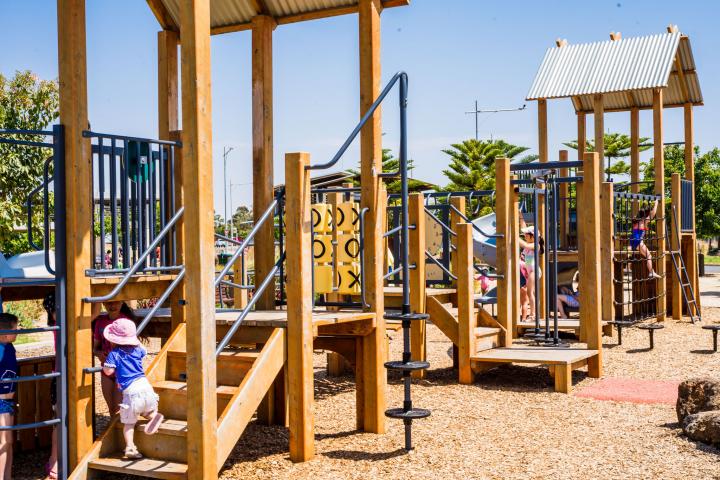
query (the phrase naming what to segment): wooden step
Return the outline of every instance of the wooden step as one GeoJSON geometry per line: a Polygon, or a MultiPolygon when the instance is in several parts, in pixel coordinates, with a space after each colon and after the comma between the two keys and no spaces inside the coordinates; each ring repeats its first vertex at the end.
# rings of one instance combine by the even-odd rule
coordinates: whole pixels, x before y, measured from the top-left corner
{"type": "Polygon", "coordinates": [[[500,342],[499,343],[501,329],[490,327],[477,327],[474,329],[475,341],[475,352],[479,352],[491,349],[499,346],[500,342]]]}
{"type": "Polygon", "coordinates": [[[90,461],[88,465],[91,469],[137,476],[162,479],[187,479],[187,464],[149,458],[145,458],[137,460],[133,460],[123,459],[119,453],[115,456],[100,458],[90,461]]]}
{"type": "MultiPolygon", "coordinates": [[[[145,456],[151,458],[160,458],[171,461],[187,463],[187,424],[186,420],[170,419],[165,418],[155,435],[147,435],[144,430],[148,420],[142,420],[137,423],[134,436],[136,444],[140,452],[145,456]]],[[[122,430],[123,426],[119,421],[116,425],[117,430],[122,430]]]]}
{"type": "MultiPolygon", "coordinates": [[[[160,398],[159,407],[159,411],[168,419],[187,420],[187,386],[185,382],[169,380],[165,380],[153,383],[153,388],[160,398]]],[[[238,391],[238,387],[225,386],[221,385],[217,387],[217,413],[219,417],[236,392],[238,391]]]]}
{"type": "MultiPolygon", "coordinates": [[[[216,372],[218,385],[238,386],[259,355],[259,351],[239,350],[228,350],[222,352],[217,358],[217,363],[216,372]]],[[[186,365],[186,353],[178,351],[169,351],[167,357],[167,379],[175,381],[185,381],[186,365]]]]}

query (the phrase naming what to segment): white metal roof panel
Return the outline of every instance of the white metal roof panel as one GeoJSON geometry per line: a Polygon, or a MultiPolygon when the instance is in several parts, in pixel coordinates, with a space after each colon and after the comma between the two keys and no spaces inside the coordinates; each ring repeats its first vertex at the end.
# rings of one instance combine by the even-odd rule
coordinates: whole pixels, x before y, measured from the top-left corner
{"type": "Polygon", "coordinates": [[[645,108],[652,106],[652,88],[666,88],[663,101],[667,105],[676,105],[688,102],[703,104],[689,39],[678,32],[662,34],[550,48],[546,52],[526,100],[573,97],[576,110],[583,111],[592,111],[592,95],[603,93],[605,108],[609,110],[622,110],[634,107],[645,108]],[[675,63],[676,53],[679,57],[686,85],[683,89],[675,63]]]}

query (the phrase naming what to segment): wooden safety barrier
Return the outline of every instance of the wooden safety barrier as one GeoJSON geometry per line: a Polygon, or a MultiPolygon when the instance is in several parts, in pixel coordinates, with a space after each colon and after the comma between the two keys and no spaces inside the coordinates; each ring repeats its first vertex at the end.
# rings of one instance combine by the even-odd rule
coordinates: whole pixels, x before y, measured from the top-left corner
{"type": "MultiPolygon", "coordinates": [[[[16,396],[18,407],[15,423],[20,424],[32,423],[55,418],[51,402],[51,379],[34,382],[18,382],[16,396]]],[[[41,428],[18,430],[15,447],[15,451],[30,451],[39,448],[48,447],[51,443],[52,427],[45,427],[41,428]]],[[[18,360],[18,375],[27,376],[50,373],[54,370],[56,360],[55,356],[44,356],[18,360]]]]}

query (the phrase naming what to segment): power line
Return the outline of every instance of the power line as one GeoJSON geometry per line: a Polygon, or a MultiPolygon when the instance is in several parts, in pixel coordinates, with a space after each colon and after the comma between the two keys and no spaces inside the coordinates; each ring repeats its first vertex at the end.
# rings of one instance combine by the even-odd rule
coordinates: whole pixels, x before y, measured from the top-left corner
{"type": "Polygon", "coordinates": [[[464,114],[474,114],[475,118],[475,141],[479,140],[479,128],[478,117],[480,114],[487,113],[511,112],[522,111],[526,109],[526,104],[524,104],[520,107],[516,108],[506,108],[484,109],[478,109],[478,102],[476,99],[475,104],[475,109],[472,111],[468,111],[464,114]]]}

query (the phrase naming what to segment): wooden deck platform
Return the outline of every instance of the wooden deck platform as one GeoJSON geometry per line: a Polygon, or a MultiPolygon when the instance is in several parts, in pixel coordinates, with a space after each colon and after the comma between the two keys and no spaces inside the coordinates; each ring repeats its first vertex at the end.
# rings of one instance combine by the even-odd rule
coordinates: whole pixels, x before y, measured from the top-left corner
{"type": "MultiPolygon", "coordinates": [[[[574,334],[579,335],[580,325],[580,320],[577,318],[571,318],[567,319],[558,319],[558,327],[560,331],[572,331],[574,334]]],[[[522,334],[525,331],[530,330],[535,328],[535,321],[523,321],[517,323],[518,332],[522,334]]],[[[607,336],[612,336],[613,332],[612,325],[603,320],[602,324],[603,334],[607,336]]],[[[542,331],[544,331],[545,325],[545,319],[540,319],[540,327],[542,331]]],[[[550,325],[551,331],[553,328],[553,321],[551,318],[550,325]]]]}
{"type": "Polygon", "coordinates": [[[474,372],[479,373],[499,365],[508,363],[546,365],[550,368],[550,374],[555,378],[555,391],[569,394],[572,388],[572,371],[587,365],[588,360],[598,355],[598,350],[563,347],[559,348],[522,345],[515,345],[507,348],[495,348],[479,352],[471,356],[474,372]]]}

